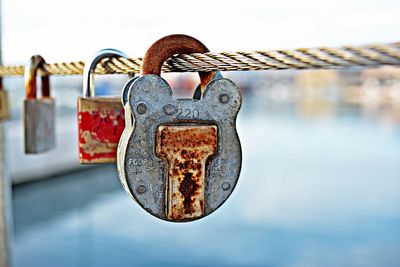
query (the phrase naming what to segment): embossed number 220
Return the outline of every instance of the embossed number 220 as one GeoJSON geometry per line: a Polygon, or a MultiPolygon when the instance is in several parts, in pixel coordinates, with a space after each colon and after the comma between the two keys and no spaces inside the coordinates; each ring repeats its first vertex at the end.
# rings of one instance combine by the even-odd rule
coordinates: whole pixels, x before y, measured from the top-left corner
{"type": "Polygon", "coordinates": [[[199,110],[195,109],[194,110],[188,109],[183,109],[185,110],[179,109],[177,111],[177,118],[184,118],[188,119],[193,118],[198,118],[199,116],[199,110]]]}

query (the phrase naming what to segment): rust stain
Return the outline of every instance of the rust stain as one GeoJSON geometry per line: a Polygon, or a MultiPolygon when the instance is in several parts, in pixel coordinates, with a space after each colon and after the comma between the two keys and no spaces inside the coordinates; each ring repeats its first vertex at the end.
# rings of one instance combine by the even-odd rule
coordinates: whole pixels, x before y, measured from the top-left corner
{"type": "Polygon", "coordinates": [[[157,156],[167,159],[169,170],[167,197],[167,217],[172,220],[181,220],[200,217],[204,214],[204,182],[207,159],[216,153],[217,147],[217,127],[213,125],[203,125],[199,126],[159,126],[156,139],[156,152],[157,156]]]}
{"type": "Polygon", "coordinates": [[[181,182],[179,187],[179,191],[182,195],[184,199],[183,200],[184,213],[189,215],[192,211],[192,207],[191,209],[192,200],[191,199],[194,194],[195,196],[196,191],[198,190],[199,186],[192,178],[192,173],[190,172],[186,172],[188,173],[184,173],[184,178],[181,182]]]}

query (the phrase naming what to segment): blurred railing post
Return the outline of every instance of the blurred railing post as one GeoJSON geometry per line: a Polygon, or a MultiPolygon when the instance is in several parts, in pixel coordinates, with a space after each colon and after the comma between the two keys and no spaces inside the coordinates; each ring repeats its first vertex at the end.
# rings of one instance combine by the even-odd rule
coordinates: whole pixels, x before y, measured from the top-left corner
{"type": "Polygon", "coordinates": [[[10,252],[10,243],[12,228],[11,196],[11,182],[9,177],[7,173],[6,165],[4,164],[5,156],[5,144],[4,123],[0,123],[0,267],[8,267],[11,265],[10,252]]]}
{"type": "MultiPolygon", "coordinates": [[[[7,160],[5,156],[6,152],[5,135],[5,123],[0,121],[0,267],[7,267],[11,266],[11,249],[10,244],[12,228],[11,191],[11,183],[7,168],[6,160],[7,160]]],[[[2,24],[2,1],[0,0],[0,64],[2,64],[2,24]]]]}

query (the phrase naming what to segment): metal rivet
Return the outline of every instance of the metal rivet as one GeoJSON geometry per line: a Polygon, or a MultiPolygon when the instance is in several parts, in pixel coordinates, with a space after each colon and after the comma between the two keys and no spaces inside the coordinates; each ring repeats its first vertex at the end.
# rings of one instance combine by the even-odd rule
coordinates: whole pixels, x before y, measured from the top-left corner
{"type": "Polygon", "coordinates": [[[143,103],[140,103],[137,107],[137,112],[140,114],[145,114],[147,110],[147,106],[143,103]]]}
{"type": "Polygon", "coordinates": [[[229,190],[231,186],[230,183],[226,182],[225,181],[222,185],[222,189],[225,191],[229,190]]]}
{"type": "Polygon", "coordinates": [[[146,187],[143,185],[139,185],[137,188],[137,192],[140,194],[142,194],[146,192],[146,187]]]}
{"type": "Polygon", "coordinates": [[[227,103],[229,100],[229,96],[226,94],[221,94],[219,99],[221,103],[227,103]]]}
{"type": "Polygon", "coordinates": [[[164,111],[167,115],[171,115],[175,113],[176,112],[176,108],[175,106],[171,104],[168,104],[163,107],[164,111]]]}

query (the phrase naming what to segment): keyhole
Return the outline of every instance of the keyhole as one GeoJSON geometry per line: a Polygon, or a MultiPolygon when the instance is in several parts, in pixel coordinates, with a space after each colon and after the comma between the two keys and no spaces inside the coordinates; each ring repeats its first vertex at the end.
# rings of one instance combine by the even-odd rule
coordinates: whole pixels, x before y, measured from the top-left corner
{"type": "Polygon", "coordinates": [[[192,178],[193,174],[190,172],[186,172],[188,173],[184,173],[184,178],[181,183],[179,188],[179,192],[183,195],[184,199],[183,202],[185,215],[191,213],[191,198],[195,193],[199,187],[196,183],[192,178]]]}

